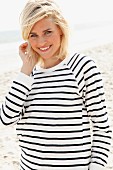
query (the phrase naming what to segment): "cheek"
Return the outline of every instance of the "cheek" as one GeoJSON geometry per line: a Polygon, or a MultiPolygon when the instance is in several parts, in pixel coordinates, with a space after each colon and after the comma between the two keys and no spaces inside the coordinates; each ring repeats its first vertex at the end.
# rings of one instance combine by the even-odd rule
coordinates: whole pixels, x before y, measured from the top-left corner
{"type": "Polygon", "coordinates": [[[61,43],[61,37],[57,37],[56,42],[58,49],[60,47],[61,43]]]}
{"type": "Polygon", "coordinates": [[[33,45],[35,44],[35,41],[29,40],[30,44],[33,45]]]}
{"type": "Polygon", "coordinates": [[[33,49],[35,48],[37,44],[36,41],[29,40],[30,44],[33,49]]]}
{"type": "Polygon", "coordinates": [[[61,41],[61,37],[59,35],[55,35],[57,36],[54,36],[52,40],[54,44],[59,45],[60,45],[61,41]]]}

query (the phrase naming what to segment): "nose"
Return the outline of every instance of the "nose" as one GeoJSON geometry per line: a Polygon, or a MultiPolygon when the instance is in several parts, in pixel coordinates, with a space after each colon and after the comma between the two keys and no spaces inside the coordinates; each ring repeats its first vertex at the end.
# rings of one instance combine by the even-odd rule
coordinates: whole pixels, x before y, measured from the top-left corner
{"type": "Polygon", "coordinates": [[[46,41],[46,39],[42,36],[40,37],[38,37],[38,42],[39,46],[41,46],[45,45],[46,41]]]}

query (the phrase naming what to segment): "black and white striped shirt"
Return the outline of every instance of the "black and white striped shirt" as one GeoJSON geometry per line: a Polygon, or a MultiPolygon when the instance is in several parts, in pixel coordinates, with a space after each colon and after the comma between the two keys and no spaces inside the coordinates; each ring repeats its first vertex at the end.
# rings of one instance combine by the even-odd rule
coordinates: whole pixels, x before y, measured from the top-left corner
{"type": "Polygon", "coordinates": [[[106,109],[103,85],[101,75],[97,68],[94,61],[88,57],[77,53],[75,55],[63,61],[58,65],[48,69],[43,69],[38,67],[33,71],[33,75],[30,77],[22,73],[19,74],[16,80],[14,80],[5,101],[2,106],[1,111],[1,121],[4,125],[8,125],[17,123],[17,134],[19,137],[21,152],[20,169],[23,170],[89,170],[103,170],[106,164],[110,146],[110,133],[111,133],[108,122],[108,117],[106,109]],[[90,123],[90,119],[92,123],[92,127],[90,123]]]}

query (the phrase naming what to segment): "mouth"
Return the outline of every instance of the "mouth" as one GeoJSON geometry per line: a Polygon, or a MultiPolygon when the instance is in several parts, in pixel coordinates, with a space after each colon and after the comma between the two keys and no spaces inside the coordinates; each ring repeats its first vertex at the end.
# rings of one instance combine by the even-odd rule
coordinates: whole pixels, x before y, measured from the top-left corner
{"type": "Polygon", "coordinates": [[[46,47],[42,47],[38,49],[42,52],[45,52],[49,50],[51,46],[52,45],[46,47]]]}

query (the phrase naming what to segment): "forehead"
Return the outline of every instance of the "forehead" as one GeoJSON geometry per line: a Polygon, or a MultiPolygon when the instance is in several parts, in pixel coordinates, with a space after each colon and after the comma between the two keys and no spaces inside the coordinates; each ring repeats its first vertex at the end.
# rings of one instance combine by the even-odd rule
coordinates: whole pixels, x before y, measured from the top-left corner
{"type": "Polygon", "coordinates": [[[44,18],[34,24],[33,29],[32,27],[31,33],[32,31],[36,31],[39,30],[37,31],[45,30],[49,28],[50,29],[56,29],[59,27],[53,22],[55,21],[51,18],[44,18]]]}

